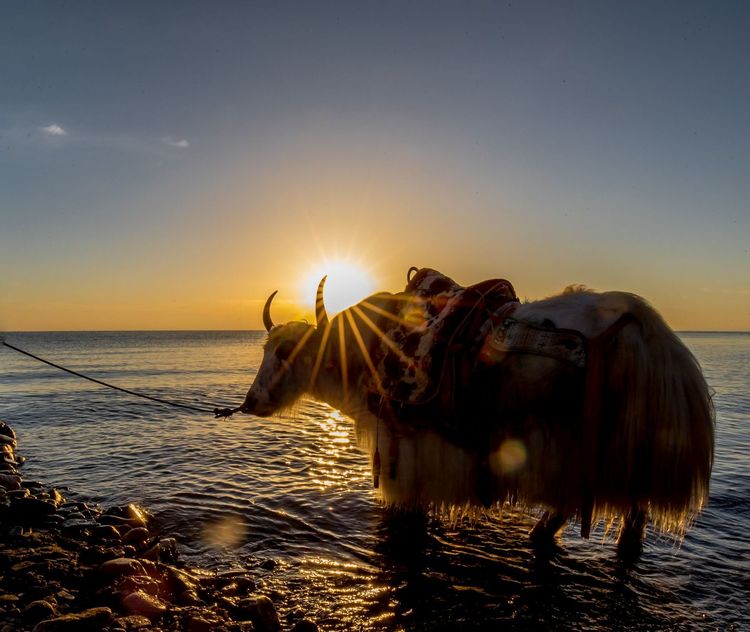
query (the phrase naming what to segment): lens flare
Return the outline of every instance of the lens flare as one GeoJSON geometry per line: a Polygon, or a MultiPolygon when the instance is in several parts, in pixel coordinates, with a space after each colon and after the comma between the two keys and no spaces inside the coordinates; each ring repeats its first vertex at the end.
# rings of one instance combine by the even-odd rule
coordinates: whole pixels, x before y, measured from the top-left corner
{"type": "Polygon", "coordinates": [[[522,441],[515,439],[508,439],[503,441],[492,460],[492,469],[501,474],[512,474],[524,467],[527,457],[526,447],[522,441]]]}
{"type": "Polygon", "coordinates": [[[230,548],[237,548],[243,541],[247,531],[247,524],[241,517],[234,515],[229,515],[203,525],[202,534],[202,541],[207,545],[215,549],[230,548]]]}
{"type": "Polygon", "coordinates": [[[311,306],[315,304],[315,294],[319,281],[323,276],[327,276],[325,288],[325,302],[327,311],[330,317],[355,304],[373,293],[376,288],[372,275],[361,265],[352,261],[335,260],[322,262],[311,267],[303,282],[302,295],[305,299],[305,303],[311,306]]]}

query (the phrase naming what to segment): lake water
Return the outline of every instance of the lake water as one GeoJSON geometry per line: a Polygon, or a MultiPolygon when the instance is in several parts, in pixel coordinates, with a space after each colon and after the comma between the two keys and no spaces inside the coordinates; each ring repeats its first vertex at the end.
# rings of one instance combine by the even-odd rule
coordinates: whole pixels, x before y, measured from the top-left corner
{"type": "MultiPolygon", "coordinates": [[[[525,536],[534,521],[529,515],[494,516],[454,524],[387,512],[377,502],[366,457],[356,446],[352,422],[325,404],[304,400],[292,413],[269,420],[240,415],[227,420],[146,402],[81,380],[0,347],[0,414],[19,434],[19,453],[29,457],[24,476],[39,478],[106,505],[136,501],[150,509],[163,530],[176,534],[189,561],[220,569],[246,567],[259,575],[263,590],[272,591],[282,614],[299,608],[329,630],[410,630],[486,628],[572,630],[750,630],[750,334],[686,333],[681,336],[699,359],[716,397],[717,443],[709,504],[681,543],[649,533],[641,560],[632,568],[617,562],[613,543],[597,531],[590,540],[581,540],[574,524],[564,532],[561,549],[548,560],[536,557],[525,536]]],[[[115,332],[111,333],[10,333],[7,341],[56,362],[123,387],[189,403],[203,401],[235,406],[242,400],[260,362],[264,332],[115,332]]]]}

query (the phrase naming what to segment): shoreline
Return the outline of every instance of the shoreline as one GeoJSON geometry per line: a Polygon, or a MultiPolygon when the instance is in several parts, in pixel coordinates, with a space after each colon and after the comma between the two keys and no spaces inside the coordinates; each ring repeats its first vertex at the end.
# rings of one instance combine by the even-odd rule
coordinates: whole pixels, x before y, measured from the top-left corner
{"type": "Polygon", "coordinates": [[[155,530],[147,510],[132,504],[104,509],[98,504],[66,499],[60,490],[42,482],[25,480],[20,471],[25,459],[16,454],[17,438],[12,428],[0,420],[0,448],[4,454],[0,467],[0,632],[24,631],[37,632],[80,630],[115,632],[141,631],[232,632],[314,632],[319,626],[298,611],[291,611],[281,618],[271,598],[263,593],[254,569],[219,572],[192,566],[182,561],[176,540],[155,530]]]}

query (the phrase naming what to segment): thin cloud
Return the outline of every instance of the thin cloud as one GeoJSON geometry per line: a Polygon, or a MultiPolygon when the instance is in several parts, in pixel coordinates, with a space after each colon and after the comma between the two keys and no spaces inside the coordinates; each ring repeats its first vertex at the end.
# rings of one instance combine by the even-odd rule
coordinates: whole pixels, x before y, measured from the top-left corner
{"type": "Polygon", "coordinates": [[[189,147],[189,142],[185,139],[175,139],[170,137],[162,138],[162,142],[172,147],[184,149],[189,147]]]}
{"type": "Polygon", "coordinates": [[[47,126],[40,127],[41,131],[52,136],[65,136],[69,133],[61,126],[54,123],[47,126]]]}

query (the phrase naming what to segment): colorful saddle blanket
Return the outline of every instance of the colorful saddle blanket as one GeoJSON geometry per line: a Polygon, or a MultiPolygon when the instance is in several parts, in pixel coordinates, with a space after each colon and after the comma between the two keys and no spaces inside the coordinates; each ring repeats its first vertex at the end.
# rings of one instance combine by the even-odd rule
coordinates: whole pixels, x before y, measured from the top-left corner
{"type": "Polygon", "coordinates": [[[508,280],[493,279],[468,287],[461,286],[450,278],[432,269],[422,268],[415,273],[402,293],[394,295],[377,295],[370,299],[379,316],[378,324],[385,335],[376,337],[370,355],[376,370],[366,385],[371,394],[368,404],[372,412],[385,419],[392,418],[409,424],[424,423],[437,424],[444,431],[456,428],[459,423],[455,418],[458,403],[470,380],[481,347],[495,320],[502,319],[507,307],[518,302],[514,288],[508,280]]]}

